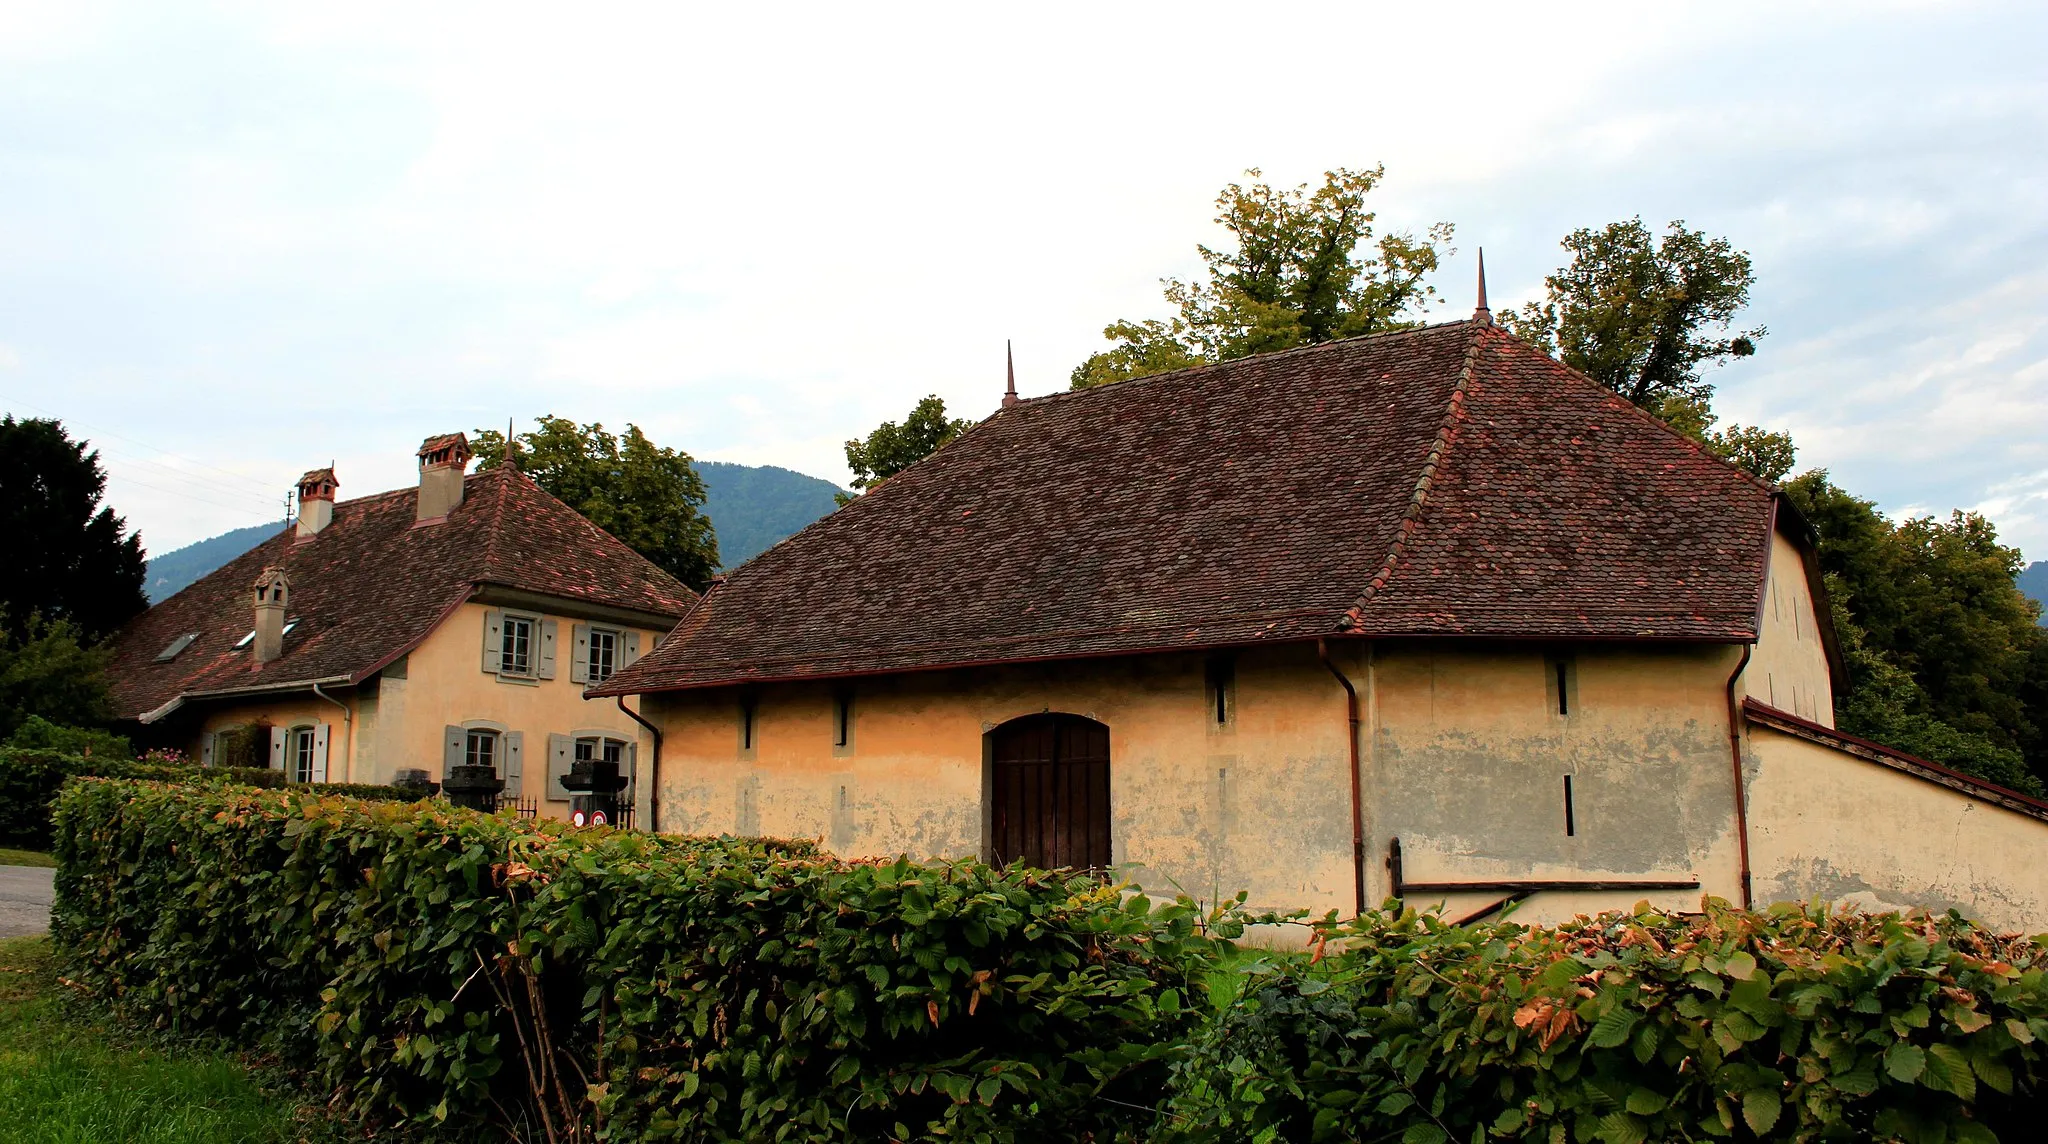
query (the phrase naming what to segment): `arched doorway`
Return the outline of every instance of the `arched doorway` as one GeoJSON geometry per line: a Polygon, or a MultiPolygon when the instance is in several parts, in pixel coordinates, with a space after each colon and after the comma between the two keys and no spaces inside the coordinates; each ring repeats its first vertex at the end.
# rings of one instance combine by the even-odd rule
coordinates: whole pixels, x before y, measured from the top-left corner
{"type": "Polygon", "coordinates": [[[991,859],[1000,865],[1019,860],[1036,867],[1106,868],[1111,864],[1109,744],[1108,727],[1079,715],[1044,714],[1014,719],[989,732],[991,769],[990,812],[991,859]]]}

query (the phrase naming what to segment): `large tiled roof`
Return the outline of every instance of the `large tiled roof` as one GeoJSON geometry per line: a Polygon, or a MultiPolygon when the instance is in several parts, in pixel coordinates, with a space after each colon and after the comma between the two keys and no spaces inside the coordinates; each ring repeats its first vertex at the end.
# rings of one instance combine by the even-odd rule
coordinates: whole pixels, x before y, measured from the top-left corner
{"type": "Polygon", "coordinates": [[[290,527],[135,619],[115,638],[110,675],[117,717],[135,718],[192,694],[362,678],[418,643],[447,613],[484,586],[500,587],[672,619],[684,613],[696,598],[688,588],[508,466],[466,477],[464,501],[443,521],[415,526],[416,490],[411,488],[335,504],[332,522],[313,538],[299,542],[290,527]],[[283,567],[291,581],[289,618],[296,619],[280,658],[258,667],[247,650],[232,647],[253,625],[252,587],[262,569],[283,567]],[[198,637],[169,662],[156,662],[157,655],[185,634],[198,637]]]}
{"type": "Polygon", "coordinates": [[[1325,637],[1419,635],[1753,641],[1772,521],[1772,490],[1506,332],[1483,323],[1462,322],[1339,342],[1023,401],[990,417],[932,456],[740,568],[707,595],[660,648],[597,690],[599,694],[1325,637]]]}

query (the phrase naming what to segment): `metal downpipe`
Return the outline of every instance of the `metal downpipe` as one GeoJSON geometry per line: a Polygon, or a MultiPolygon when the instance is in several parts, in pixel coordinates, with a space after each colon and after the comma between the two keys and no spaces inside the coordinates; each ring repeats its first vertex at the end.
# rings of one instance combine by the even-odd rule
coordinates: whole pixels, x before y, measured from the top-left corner
{"type": "Polygon", "coordinates": [[[660,833],[659,803],[661,754],[663,737],[658,727],[626,706],[623,695],[615,697],[619,710],[648,730],[653,740],[653,750],[651,754],[648,794],[649,814],[648,829],[654,833],[660,833]]]}
{"type": "Polygon", "coordinates": [[[1318,658],[1344,688],[1347,698],[1349,769],[1355,893],[1355,914],[1362,915],[1366,910],[1365,840],[1362,801],[1362,782],[1359,737],[1361,722],[1357,692],[1353,684],[1328,657],[1326,640],[1319,638],[1317,642],[1318,658]]]}
{"type": "Polygon", "coordinates": [[[1736,834],[1738,843],[1740,905],[1746,910],[1753,906],[1751,861],[1746,806],[1746,795],[1741,744],[1742,717],[1736,693],[1736,685],[1751,660],[1754,644],[1745,644],[1740,659],[1728,678],[1726,688],[1729,724],[1728,731],[1731,756],[1736,834]]]}

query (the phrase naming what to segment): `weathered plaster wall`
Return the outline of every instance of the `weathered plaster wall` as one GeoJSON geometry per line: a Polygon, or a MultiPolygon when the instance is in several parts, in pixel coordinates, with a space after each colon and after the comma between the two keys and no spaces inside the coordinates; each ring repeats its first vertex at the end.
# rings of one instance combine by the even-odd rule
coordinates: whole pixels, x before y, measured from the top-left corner
{"type": "MultiPolygon", "coordinates": [[[[330,689],[356,716],[352,736],[336,707],[304,694],[206,707],[189,747],[195,757],[206,733],[258,720],[277,726],[331,723],[330,780],[387,784],[398,769],[423,768],[438,782],[443,770],[442,736],[446,725],[485,720],[525,734],[525,795],[544,799],[547,735],[598,731],[639,744],[644,759],[650,740],[643,729],[618,710],[614,700],[584,700],[583,686],[570,680],[568,642],[575,618],[555,614],[561,643],[555,679],[513,683],[481,670],[485,606],[465,603],[399,664],[358,695],[347,689],[330,689]]],[[[566,817],[568,804],[542,801],[543,813],[566,817]]],[[[641,630],[641,647],[650,650],[661,633],[641,630]]]]}
{"type": "Polygon", "coordinates": [[[732,689],[648,697],[649,712],[665,728],[662,825],[672,831],[820,837],[836,852],[852,855],[970,856],[984,851],[983,746],[985,732],[1015,717],[1051,711],[1085,715],[1110,727],[1113,856],[1147,884],[1207,897],[1246,888],[1257,902],[1280,904],[1348,901],[1350,849],[1342,692],[1299,647],[1247,654],[1237,662],[1237,718],[1218,730],[1206,712],[1205,658],[1188,655],[909,675],[856,682],[852,749],[834,753],[832,685],[767,687],[756,693],[756,746],[748,758],[740,747],[740,695],[732,689]]]}
{"type": "MultiPolygon", "coordinates": [[[[397,768],[422,767],[437,781],[442,777],[442,738],[446,725],[485,720],[524,734],[525,796],[543,798],[542,811],[558,817],[567,816],[567,804],[545,802],[547,735],[598,731],[640,744],[643,756],[648,749],[646,732],[618,710],[615,699],[587,700],[581,696],[585,685],[572,682],[570,668],[572,617],[550,613],[544,617],[558,622],[557,676],[552,680],[508,681],[482,669],[486,606],[467,602],[454,613],[407,657],[401,718],[393,719],[389,710],[379,711],[379,720],[392,728],[378,744],[390,750],[374,761],[375,777],[359,781],[385,782],[397,768]]],[[[641,631],[641,648],[650,650],[661,633],[641,631]]]]}
{"type": "MultiPolygon", "coordinates": [[[[1236,658],[1234,718],[1219,728],[1209,711],[1204,656],[1191,654],[897,676],[836,685],[770,686],[755,691],[755,749],[740,748],[741,693],[728,689],[647,697],[649,713],[665,730],[662,826],[672,831],[818,837],[842,855],[962,856],[983,852],[983,735],[1008,719],[1049,710],[1085,715],[1110,727],[1114,856],[1150,888],[1178,888],[1205,898],[1248,890],[1254,905],[1350,910],[1353,882],[1345,693],[1305,645],[1244,651],[1236,658]],[[844,685],[854,697],[853,747],[836,752],[832,740],[834,693],[844,685]]],[[[1361,691],[1369,900],[1387,895],[1386,841],[1402,836],[1413,881],[1601,875],[1704,879],[1710,892],[1733,893],[1732,793],[1724,689],[1737,652],[1726,647],[1556,650],[1528,644],[1479,647],[1421,643],[1373,648],[1343,644],[1332,655],[1361,691]],[[1575,774],[1576,834],[1563,834],[1562,777],[1575,774]],[[1556,715],[1554,667],[1566,662],[1569,715],[1556,715]]],[[[1549,916],[1642,898],[1643,894],[1541,896],[1524,916],[1549,916]]],[[[1675,906],[1696,904],[1699,893],[1650,895],[1675,906]]]]}
{"type": "Polygon", "coordinates": [[[1816,601],[1810,588],[1798,547],[1780,530],[1773,539],[1759,638],[1750,665],[1746,668],[1742,686],[1746,694],[1775,707],[1831,728],[1834,724],[1830,668],[1815,620],[1816,601]]]}
{"type": "MultiPolygon", "coordinates": [[[[325,725],[329,727],[329,782],[357,781],[347,777],[352,767],[351,756],[362,751],[362,743],[352,740],[349,724],[340,708],[308,693],[209,708],[197,722],[197,729],[184,749],[194,759],[203,758],[203,745],[214,732],[254,722],[263,722],[278,728],[325,725]]],[[[352,716],[359,715],[360,702],[350,689],[329,689],[330,694],[347,706],[352,716]]]]}
{"type": "MultiPolygon", "coordinates": [[[[1401,838],[1407,882],[1511,880],[1700,880],[1700,890],[1544,892],[1520,907],[1521,918],[1553,919],[1648,899],[1669,907],[1696,906],[1701,893],[1734,894],[1739,864],[1733,834],[1733,778],[1727,733],[1726,684],[1740,651],[1723,646],[1605,645],[1572,648],[1419,641],[1371,648],[1355,672],[1368,677],[1374,702],[1369,716],[1369,897],[1375,902],[1392,891],[1385,860],[1390,838],[1401,838]],[[1570,829],[1567,834],[1565,776],[1572,776],[1570,829]],[[1559,667],[1564,667],[1565,703],[1559,703],[1559,667]]],[[[1458,915],[1505,896],[1499,891],[1447,896],[1447,912],[1458,915]]]]}
{"type": "Polygon", "coordinates": [[[2048,929],[2048,823],[1821,744],[1751,722],[1747,742],[1753,871],[1758,902],[1818,897],[1873,909],[1919,906],[1937,910],[1953,908],[1995,927],[2033,933],[2048,929]]]}

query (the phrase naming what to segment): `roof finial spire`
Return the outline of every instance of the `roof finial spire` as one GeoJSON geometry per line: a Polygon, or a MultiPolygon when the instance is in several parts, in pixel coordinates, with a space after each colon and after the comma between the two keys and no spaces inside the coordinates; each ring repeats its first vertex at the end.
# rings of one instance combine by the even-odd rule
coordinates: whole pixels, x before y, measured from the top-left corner
{"type": "Polygon", "coordinates": [[[1478,252],[1477,304],[1472,318],[1476,323],[1489,326],[1493,324],[1492,316],[1488,304],[1483,247],[1478,252]]]}
{"type": "Polygon", "coordinates": [[[1001,403],[1006,408],[1015,405],[1020,400],[1015,387],[1014,359],[1010,340],[1006,340],[1007,389],[1001,403]]]}

